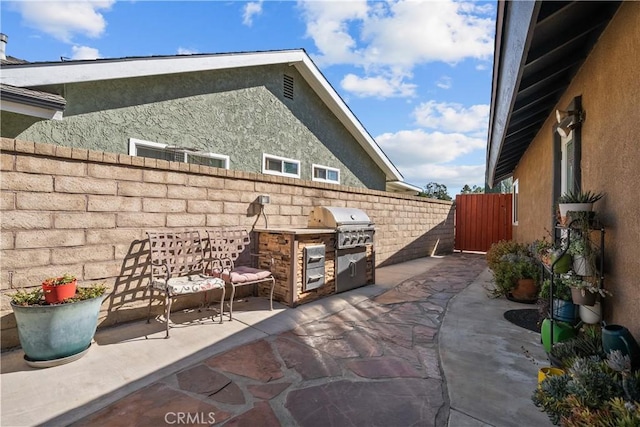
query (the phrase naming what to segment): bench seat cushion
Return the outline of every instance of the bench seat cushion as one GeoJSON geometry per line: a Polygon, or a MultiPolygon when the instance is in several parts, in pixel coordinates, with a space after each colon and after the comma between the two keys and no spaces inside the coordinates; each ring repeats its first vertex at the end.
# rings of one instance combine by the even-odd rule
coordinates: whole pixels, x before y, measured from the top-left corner
{"type": "Polygon", "coordinates": [[[271,277],[272,273],[266,270],[261,270],[249,267],[240,266],[231,271],[231,273],[223,274],[223,277],[228,279],[233,283],[240,283],[257,281],[265,279],[271,277]]]}
{"type": "Polygon", "coordinates": [[[223,279],[199,274],[172,278],[170,278],[167,284],[165,280],[159,279],[154,281],[150,284],[153,288],[164,292],[167,292],[171,295],[178,295],[196,293],[216,289],[220,289],[224,287],[225,283],[223,279]]]}

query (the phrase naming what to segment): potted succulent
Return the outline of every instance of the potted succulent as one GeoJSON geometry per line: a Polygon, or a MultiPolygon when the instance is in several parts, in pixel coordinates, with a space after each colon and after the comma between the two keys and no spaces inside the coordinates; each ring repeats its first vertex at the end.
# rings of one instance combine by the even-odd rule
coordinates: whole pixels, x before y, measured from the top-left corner
{"type": "Polygon", "coordinates": [[[532,242],[530,246],[530,251],[540,262],[548,267],[552,266],[551,265],[551,254],[554,248],[553,243],[552,243],[545,238],[541,239],[538,239],[532,242]]]}
{"type": "Polygon", "coordinates": [[[42,288],[46,302],[52,304],[71,298],[76,294],[77,282],[77,278],[71,274],[65,273],[64,276],[47,278],[42,283],[42,288]]]}
{"type": "Polygon", "coordinates": [[[598,296],[602,298],[611,293],[595,285],[591,282],[576,274],[572,271],[562,276],[565,284],[571,288],[572,301],[576,304],[581,305],[594,306],[598,296]]]}
{"type": "Polygon", "coordinates": [[[595,255],[588,239],[582,235],[580,235],[575,238],[572,238],[567,251],[572,256],[573,262],[573,270],[577,275],[584,276],[593,276],[595,271],[595,255]]]}
{"type": "Polygon", "coordinates": [[[604,193],[596,193],[589,191],[584,192],[578,191],[568,191],[570,192],[563,193],[558,200],[558,206],[560,217],[560,222],[563,226],[568,224],[567,215],[568,211],[586,211],[591,212],[593,209],[593,204],[597,201],[604,197],[604,193]]]}
{"type": "Polygon", "coordinates": [[[20,343],[25,355],[25,361],[32,367],[48,367],[70,362],[83,356],[89,348],[97,327],[99,311],[106,291],[106,286],[102,284],[94,284],[87,287],[77,287],[77,291],[72,297],[56,303],[49,303],[46,299],[46,293],[40,287],[30,291],[21,290],[12,296],[11,304],[16,320],[20,343]]]}
{"type": "MultiPolygon", "coordinates": [[[[576,319],[576,307],[572,300],[571,289],[561,275],[554,280],[553,287],[553,311],[552,309],[553,319],[569,323],[574,323],[576,319]]],[[[551,279],[545,279],[542,284],[540,292],[540,298],[546,299],[550,299],[551,295],[551,279]]]]}

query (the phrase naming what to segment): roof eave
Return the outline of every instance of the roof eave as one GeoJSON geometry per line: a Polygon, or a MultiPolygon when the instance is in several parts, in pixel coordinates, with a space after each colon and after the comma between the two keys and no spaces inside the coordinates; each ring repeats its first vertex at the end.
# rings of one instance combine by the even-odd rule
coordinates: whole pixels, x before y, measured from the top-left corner
{"type": "Polygon", "coordinates": [[[500,0],[498,7],[498,18],[496,22],[496,55],[494,61],[494,69],[492,87],[492,95],[487,152],[486,175],[487,184],[492,188],[497,182],[496,169],[505,138],[508,120],[513,108],[516,92],[521,79],[527,52],[531,42],[532,33],[531,28],[535,25],[536,17],[540,7],[540,2],[508,2],[500,0]],[[523,22],[528,22],[528,25],[517,25],[523,22]]]}

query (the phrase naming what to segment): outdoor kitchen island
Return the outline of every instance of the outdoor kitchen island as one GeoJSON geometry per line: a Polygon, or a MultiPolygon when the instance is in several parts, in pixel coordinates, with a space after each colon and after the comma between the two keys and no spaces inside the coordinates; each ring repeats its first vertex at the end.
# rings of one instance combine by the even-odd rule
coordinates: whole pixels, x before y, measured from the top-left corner
{"type": "Polygon", "coordinates": [[[274,299],[290,307],[316,300],[323,297],[373,283],[375,279],[375,254],[373,242],[374,229],[367,216],[360,209],[316,207],[310,216],[308,228],[274,228],[254,230],[257,246],[259,268],[271,270],[275,278],[274,299]],[[346,215],[350,220],[340,221],[340,215],[346,215]]]}

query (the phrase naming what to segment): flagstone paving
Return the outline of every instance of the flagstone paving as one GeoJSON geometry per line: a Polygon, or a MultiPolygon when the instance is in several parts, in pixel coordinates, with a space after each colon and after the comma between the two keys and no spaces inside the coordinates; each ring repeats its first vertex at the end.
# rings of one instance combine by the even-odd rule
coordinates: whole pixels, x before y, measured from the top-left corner
{"type": "Polygon", "coordinates": [[[143,427],[170,424],[190,425],[261,426],[341,427],[346,426],[442,426],[447,424],[449,407],[438,356],[438,331],[447,305],[452,297],[465,288],[486,268],[484,255],[453,254],[424,274],[409,279],[383,294],[322,319],[297,326],[292,330],[241,346],[210,358],[138,391],[76,423],[80,426],[134,425],[143,427]],[[178,424],[176,416],[185,417],[178,424]]]}

